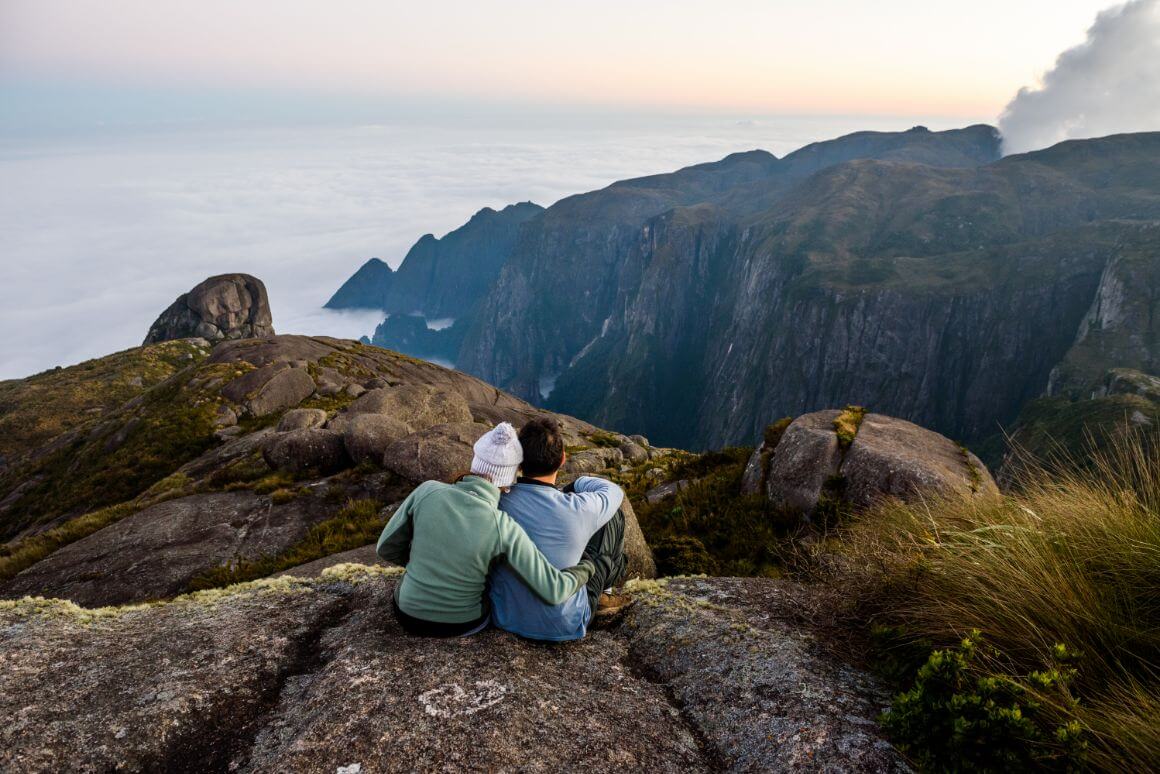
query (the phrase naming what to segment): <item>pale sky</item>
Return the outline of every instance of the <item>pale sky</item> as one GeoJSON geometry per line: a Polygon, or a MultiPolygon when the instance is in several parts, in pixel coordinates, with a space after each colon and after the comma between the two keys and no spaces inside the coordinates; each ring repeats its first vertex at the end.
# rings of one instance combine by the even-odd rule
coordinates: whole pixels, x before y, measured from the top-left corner
{"type": "MultiPolygon", "coordinates": [[[[543,0],[394,2],[389,0],[0,0],[0,88],[68,101],[80,91],[105,89],[159,93],[181,89],[238,93],[287,92],[368,99],[756,113],[996,116],[1020,86],[1033,85],[1063,50],[1080,42],[1106,0],[876,0],[713,0],[543,0]]],[[[14,96],[0,112],[22,109],[14,96]]]]}

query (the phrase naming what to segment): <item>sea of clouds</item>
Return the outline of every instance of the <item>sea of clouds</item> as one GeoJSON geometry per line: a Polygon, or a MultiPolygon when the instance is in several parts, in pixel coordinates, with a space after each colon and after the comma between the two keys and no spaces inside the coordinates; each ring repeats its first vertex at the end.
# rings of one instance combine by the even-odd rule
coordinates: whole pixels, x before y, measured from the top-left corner
{"type": "MultiPolygon", "coordinates": [[[[267,283],[277,331],[355,337],[372,332],[381,315],[373,312],[339,313],[320,309],[336,288],[365,260],[375,255],[395,266],[422,233],[443,234],[465,222],[478,208],[528,200],[547,205],[569,194],[601,187],[615,180],[717,159],[732,152],[760,147],[780,155],[808,143],[860,129],[904,130],[916,122],[908,118],[805,118],[626,121],[616,126],[471,127],[460,124],[225,130],[115,131],[38,139],[0,138],[0,247],[5,272],[0,287],[0,378],[14,378],[136,346],[161,310],[207,275],[247,271],[267,283]]],[[[924,121],[935,130],[952,124],[924,121]]]]}

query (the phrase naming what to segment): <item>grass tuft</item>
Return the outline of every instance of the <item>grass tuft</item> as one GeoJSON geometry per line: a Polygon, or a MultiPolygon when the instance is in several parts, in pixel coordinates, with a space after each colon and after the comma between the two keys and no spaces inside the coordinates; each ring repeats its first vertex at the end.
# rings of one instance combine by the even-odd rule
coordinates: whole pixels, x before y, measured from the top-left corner
{"type": "Polygon", "coordinates": [[[903,632],[910,642],[927,641],[934,648],[950,648],[978,629],[992,647],[977,655],[978,667],[995,675],[1027,675],[1057,659],[1059,645],[1078,655],[1070,687],[1079,701],[1071,704],[1027,688],[1051,722],[1058,726],[1077,723],[1089,740],[1088,762],[1096,768],[1110,770],[1146,770],[1160,761],[1160,723],[1156,723],[1160,680],[1160,444],[1137,435],[1127,435],[1091,455],[1088,469],[1040,464],[1023,467],[1017,488],[999,498],[948,498],[915,503],[887,502],[866,514],[849,530],[844,549],[862,571],[847,576],[848,592],[868,618],[903,632]]]}
{"type": "Polygon", "coordinates": [[[849,448],[855,438],[866,413],[866,408],[849,404],[833,421],[833,426],[838,438],[839,446],[844,450],[849,448]]]}

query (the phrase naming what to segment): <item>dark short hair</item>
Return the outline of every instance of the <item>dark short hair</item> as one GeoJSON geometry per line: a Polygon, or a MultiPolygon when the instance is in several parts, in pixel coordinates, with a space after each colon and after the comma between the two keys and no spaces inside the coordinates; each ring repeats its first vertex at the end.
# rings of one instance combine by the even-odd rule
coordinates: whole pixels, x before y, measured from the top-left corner
{"type": "Polygon", "coordinates": [[[551,474],[560,468],[565,448],[561,425],[556,419],[549,417],[538,417],[527,422],[519,432],[519,438],[523,451],[523,475],[531,477],[539,477],[551,474]]]}

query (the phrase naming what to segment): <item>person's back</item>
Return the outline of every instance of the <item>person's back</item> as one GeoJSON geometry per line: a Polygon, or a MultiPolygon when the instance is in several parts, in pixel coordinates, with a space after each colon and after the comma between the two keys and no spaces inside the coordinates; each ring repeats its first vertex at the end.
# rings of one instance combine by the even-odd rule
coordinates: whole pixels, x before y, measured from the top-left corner
{"type": "Polygon", "coordinates": [[[427,518],[414,518],[409,561],[397,596],[400,607],[413,617],[430,621],[450,623],[474,619],[481,615],[481,602],[485,589],[485,581],[498,540],[495,507],[487,501],[487,482],[480,478],[469,477],[454,485],[433,481],[426,482],[416,489],[412,504],[417,511],[429,514],[427,518]]]}
{"type": "Polygon", "coordinates": [[[574,483],[572,492],[559,491],[553,483],[564,458],[563,440],[553,420],[534,420],[521,429],[520,438],[524,451],[524,476],[512,489],[501,496],[500,506],[528,535],[552,565],[558,568],[570,567],[585,559],[592,561],[596,569],[587,587],[560,604],[547,604],[538,598],[505,566],[492,572],[489,593],[492,605],[493,622],[499,627],[525,637],[543,640],[567,640],[583,638],[602,589],[618,581],[624,569],[623,548],[623,517],[617,513],[624,499],[623,491],[610,481],[584,476],[574,483]]]}
{"type": "Polygon", "coordinates": [[[562,570],[553,567],[514,520],[498,509],[501,488],[511,484],[522,453],[511,425],[502,423],[475,443],[471,474],[451,485],[431,480],[416,488],[400,505],[386,525],[375,549],[383,560],[406,566],[406,573],[396,587],[394,598],[396,617],[407,632],[433,636],[456,636],[473,633],[488,626],[490,606],[486,597],[486,581],[493,562],[503,559],[538,596],[553,604],[565,601],[583,588],[593,568],[589,561],[562,570]]]}

